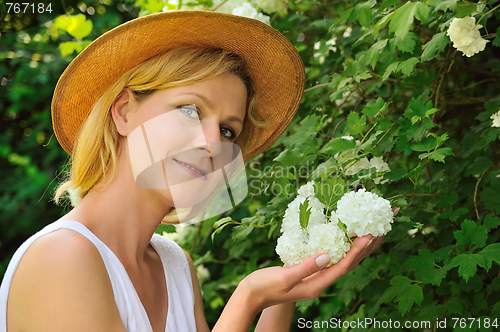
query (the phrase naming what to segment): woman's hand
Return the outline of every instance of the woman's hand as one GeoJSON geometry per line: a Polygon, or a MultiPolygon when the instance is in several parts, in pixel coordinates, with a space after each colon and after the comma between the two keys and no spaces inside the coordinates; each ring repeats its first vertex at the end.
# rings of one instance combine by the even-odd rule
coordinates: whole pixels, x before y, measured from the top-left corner
{"type": "MultiPolygon", "coordinates": [[[[267,307],[281,303],[315,298],[320,296],[323,291],[330,285],[348,272],[355,268],[360,262],[382,243],[384,237],[374,238],[370,235],[359,237],[354,240],[356,246],[352,246],[344,258],[329,268],[324,268],[330,260],[330,255],[319,253],[308,258],[298,265],[291,267],[274,267],[262,269],[254,272],[241,281],[240,286],[244,287],[257,310],[262,310],[267,307]]],[[[394,216],[399,212],[399,208],[393,208],[394,216]]]]}

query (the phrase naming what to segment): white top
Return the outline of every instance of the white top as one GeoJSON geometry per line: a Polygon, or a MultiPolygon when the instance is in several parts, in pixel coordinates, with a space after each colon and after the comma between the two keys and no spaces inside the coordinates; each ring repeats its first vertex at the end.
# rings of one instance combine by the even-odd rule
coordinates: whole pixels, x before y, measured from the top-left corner
{"type": "MultiPolygon", "coordinates": [[[[60,220],[48,225],[23,243],[14,254],[9,264],[0,287],[0,332],[7,332],[7,304],[9,288],[15,271],[22,257],[31,244],[40,237],[53,231],[63,228],[71,229],[85,236],[96,246],[102,258],[108,273],[121,319],[128,332],[153,332],[148,316],[132,283],[124,267],[115,254],[96,236],[82,224],[76,221],[60,220]]],[[[196,332],[196,327],[194,313],[194,295],[192,281],[188,262],[182,249],[173,241],[154,233],[150,243],[160,257],[164,268],[167,286],[168,300],[168,311],[166,321],[166,332],[196,332]]]]}

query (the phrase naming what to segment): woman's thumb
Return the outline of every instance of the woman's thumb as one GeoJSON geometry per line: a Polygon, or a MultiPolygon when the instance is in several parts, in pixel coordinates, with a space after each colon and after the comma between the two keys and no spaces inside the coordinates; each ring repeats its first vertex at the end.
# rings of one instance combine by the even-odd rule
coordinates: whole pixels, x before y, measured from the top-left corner
{"type": "Polygon", "coordinates": [[[290,278],[297,282],[323,269],[330,261],[331,257],[327,254],[317,254],[310,257],[306,259],[301,263],[295,266],[289,268],[290,278]]]}

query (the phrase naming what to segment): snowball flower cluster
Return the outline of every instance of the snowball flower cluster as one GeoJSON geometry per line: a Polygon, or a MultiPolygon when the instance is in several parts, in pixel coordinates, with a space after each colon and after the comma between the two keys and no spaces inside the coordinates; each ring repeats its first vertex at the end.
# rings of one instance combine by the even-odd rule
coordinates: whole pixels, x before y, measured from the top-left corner
{"type": "Polygon", "coordinates": [[[493,120],[492,127],[500,127],[500,111],[496,112],[498,113],[493,114],[490,118],[493,120]]]}
{"type": "Polygon", "coordinates": [[[371,234],[376,237],[386,234],[391,228],[390,224],[393,220],[393,213],[388,201],[374,194],[367,192],[363,189],[357,192],[351,192],[343,196],[337,204],[337,212],[332,211],[329,223],[324,213],[326,206],[315,197],[314,186],[314,180],[299,188],[298,195],[288,206],[283,220],[281,229],[282,235],[278,238],[276,250],[282,261],[289,266],[297,265],[310,256],[322,252],[329,254],[331,259],[327,266],[331,266],[343,258],[350,249],[350,245],[345,233],[338,225],[339,218],[347,227],[349,237],[371,234]],[[300,206],[307,198],[311,212],[306,230],[300,224],[299,212],[300,206]]]}
{"type": "Polygon", "coordinates": [[[447,34],[452,42],[454,47],[468,57],[470,57],[477,53],[484,50],[485,46],[488,41],[482,38],[479,29],[483,26],[475,23],[475,18],[467,16],[463,18],[454,18],[451,23],[447,31],[447,34]]]}
{"type": "Polygon", "coordinates": [[[393,213],[389,201],[380,197],[375,194],[368,192],[364,188],[356,192],[353,191],[344,195],[337,203],[337,217],[346,225],[349,237],[356,236],[362,236],[370,234],[376,237],[384,235],[391,230],[391,224],[393,221],[393,213]]]}
{"type": "Polygon", "coordinates": [[[332,212],[331,222],[328,221],[324,213],[325,205],[320,202],[314,195],[314,181],[311,181],[299,188],[297,197],[289,204],[284,217],[281,229],[283,235],[278,239],[276,250],[282,261],[289,266],[293,266],[300,263],[308,257],[317,253],[324,252],[330,255],[331,260],[327,266],[330,266],[336,263],[345,256],[350,247],[350,245],[343,231],[338,227],[336,215],[332,212]],[[306,231],[300,226],[299,212],[300,204],[304,203],[307,198],[311,212],[308,225],[306,231]]]}

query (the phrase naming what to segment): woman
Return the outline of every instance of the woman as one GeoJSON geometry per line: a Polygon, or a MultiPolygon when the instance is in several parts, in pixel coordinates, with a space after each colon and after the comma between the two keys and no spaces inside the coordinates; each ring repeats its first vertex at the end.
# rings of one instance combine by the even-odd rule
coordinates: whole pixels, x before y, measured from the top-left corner
{"type": "MultiPolygon", "coordinates": [[[[103,35],[86,48],[70,65],[60,78],[53,98],[52,111],[55,132],[59,142],[72,157],[71,173],[55,194],[57,202],[67,190],[83,199],[73,210],[26,241],[13,256],[0,290],[0,331],[150,331],[208,331],[199,285],[191,257],[171,241],[153,233],[166,215],[169,220],[186,219],[179,207],[192,211],[203,210],[213,192],[226,177],[221,170],[235,160],[240,148],[244,160],[249,160],[273,144],[289,124],[299,105],[304,85],[304,73],[301,61],[293,46],[279,33],[258,21],[218,13],[190,11],[155,14],[131,21],[103,35]],[[143,176],[143,170],[151,170],[151,176],[143,176]]],[[[263,310],[256,331],[288,331],[296,301],[316,297],[329,285],[354,267],[383,241],[366,236],[355,240],[356,246],[337,264],[327,269],[322,269],[331,259],[325,254],[316,254],[293,268],[273,267],[256,271],[242,280],[227,304],[213,331],[248,331],[254,317],[263,310]]]]}

